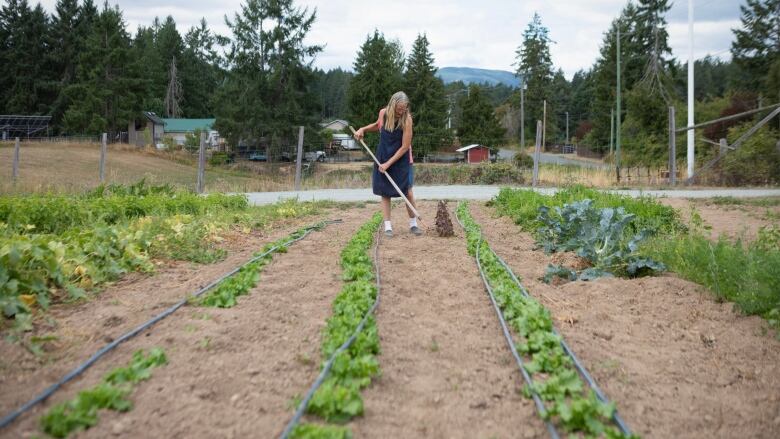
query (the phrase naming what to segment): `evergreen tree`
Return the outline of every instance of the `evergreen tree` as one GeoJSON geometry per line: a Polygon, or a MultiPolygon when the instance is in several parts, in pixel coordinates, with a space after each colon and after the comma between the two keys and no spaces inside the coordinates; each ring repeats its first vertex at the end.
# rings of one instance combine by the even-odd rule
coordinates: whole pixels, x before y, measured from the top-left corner
{"type": "Polygon", "coordinates": [[[492,107],[487,99],[484,95],[480,86],[470,84],[467,96],[461,98],[462,115],[458,132],[458,137],[462,145],[478,143],[494,149],[503,144],[505,134],[504,130],[496,116],[492,107]]]}
{"type": "Polygon", "coordinates": [[[434,59],[429,50],[429,43],[425,35],[418,35],[407,62],[407,66],[404,76],[404,89],[410,100],[411,108],[414,115],[414,152],[422,156],[431,151],[449,143],[449,133],[446,129],[447,103],[442,80],[435,76],[437,69],[434,65],[434,59]]]}
{"type": "Polygon", "coordinates": [[[225,86],[221,88],[216,97],[216,128],[235,145],[242,140],[254,142],[264,139],[272,149],[268,154],[271,159],[282,146],[292,145],[299,125],[314,127],[319,120],[320,109],[312,88],[313,78],[310,59],[323,49],[319,45],[304,45],[304,40],[315,20],[315,13],[295,7],[292,0],[248,0],[228,24],[233,34],[227,60],[232,69],[228,75],[225,86]]]}
{"type": "Polygon", "coordinates": [[[47,85],[50,72],[46,64],[49,50],[47,34],[50,19],[39,3],[33,10],[25,0],[9,0],[7,4],[0,9],[0,35],[4,39],[0,69],[2,80],[2,88],[0,98],[4,114],[44,114],[48,113],[52,98],[51,93],[47,93],[47,85]]]}
{"type": "Polygon", "coordinates": [[[315,75],[317,79],[315,84],[316,92],[322,104],[321,119],[326,120],[330,120],[338,118],[347,120],[349,113],[347,98],[352,75],[352,73],[337,68],[325,72],[319,69],[315,70],[315,75]]]}
{"type": "Polygon", "coordinates": [[[778,101],[778,89],[780,65],[776,65],[780,59],[780,0],[747,0],[746,5],[740,6],[742,27],[733,31],[736,38],[732,43],[731,50],[734,63],[741,69],[742,77],[738,87],[744,90],[757,91],[768,90],[774,101],[778,101]]]}
{"type": "Polygon", "coordinates": [[[208,28],[206,21],[202,19],[197,26],[191,27],[184,38],[184,46],[180,68],[183,97],[181,102],[183,116],[191,118],[204,118],[213,116],[212,96],[220,84],[224,74],[220,67],[221,58],[216,50],[217,38],[208,28]]]}
{"type": "Polygon", "coordinates": [[[138,68],[141,60],[135,60],[131,57],[130,38],[125,29],[125,23],[118,7],[112,8],[105,2],[103,9],[95,19],[77,68],[77,82],[66,89],[68,99],[72,102],[64,116],[64,126],[67,132],[71,134],[110,132],[114,133],[127,130],[128,123],[136,118],[142,109],[143,84],[140,80],[138,68]]]}
{"type": "Polygon", "coordinates": [[[516,52],[517,66],[517,75],[523,78],[528,87],[525,93],[525,128],[527,133],[535,133],[536,120],[543,120],[543,101],[548,100],[548,115],[555,111],[553,104],[550,100],[554,75],[550,51],[550,45],[552,41],[549,35],[549,30],[543,25],[540,15],[536,13],[523,34],[523,42],[516,52]]]}
{"type": "Polygon", "coordinates": [[[360,49],[354,64],[355,74],[351,81],[348,96],[348,100],[350,112],[350,122],[355,126],[363,126],[376,121],[378,110],[386,105],[391,95],[403,88],[403,73],[404,58],[400,43],[393,41],[387,41],[381,33],[375,30],[373,35],[368,37],[360,49]]]}

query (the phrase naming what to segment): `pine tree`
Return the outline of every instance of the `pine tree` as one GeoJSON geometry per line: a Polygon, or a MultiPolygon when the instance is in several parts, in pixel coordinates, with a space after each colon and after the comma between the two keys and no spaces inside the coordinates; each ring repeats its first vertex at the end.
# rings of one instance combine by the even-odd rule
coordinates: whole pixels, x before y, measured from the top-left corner
{"type": "Polygon", "coordinates": [[[142,60],[134,60],[130,55],[130,38],[126,31],[121,11],[104,3],[103,9],[95,19],[77,68],[77,81],[66,89],[67,98],[72,102],[64,114],[64,127],[69,134],[97,134],[101,132],[113,133],[126,130],[129,122],[135,119],[142,109],[142,101],[144,91],[138,68],[142,60]]]}
{"type": "Polygon", "coordinates": [[[536,13],[523,34],[523,42],[516,52],[517,66],[517,76],[524,78],[527,88],[525,95],[525,127],[526,133],[535,133],[536,120],[543,120],[543,101],[548,99],[548,115],[555,111],[550,101],[552,85],[554,76],[553,67],[550,52],[550,45],[552,41],[549,35],[549,30],[543,25],[540,15],[536,13]]]}
{"type": "Polygon", "coordinates": [[[184,47],[180,66],[183,95],[182,102],[182,112],[185,117],[196,118],[212,117],[214,113],[212,102],[212,98],[219,85],[224,74],[220,67],[221,58],[216,50],[217,38],[208,28],[206,21],[202,19],[197,26],[191,27],[184,37],[184,47]]]}
{"type": "Polygon", "coordinates": [[[746,5],[740,6],[742,27],[733,31],[736,38],[732,43],[731,50],[733,61],[742,70],[742,78],[738,87],[744,90],[757,91],[767,89],[777,102],[777,86],[780,81],[780,65],[776,65],[780,57],[780,0],[747,0],[746,5]]]}
{"type": "Polygon", "coordinates": [[[315,12],[295,7],[292,0],[248,0],[234,19],[227,22],[233,34],[227,60],[232,69],[216,97],[216,128],[235,145],[242,140],[257,142],[264,138],[271,149],[268,154],[272,159],[282,146],[292,145],[297,134],[296,126],[301,125],[313,128],[319,120],[319,105],[312,88],[311,58],[322,50],[321,46],[304,44],[304,40],[316,18],[315,12]]]}
{"type": "Polygon", "coordinates": [[[373,35],[368,37],[360,49],[354,64],[355,74],[351,81],[348,96],[348,100],[350,111],[350,121],[356,128],[376,121],[379,109],[385,106],[392,94],[402,89],[403,85],[402,71],[404,63],[404,57],[399,43],[394,41],[387,41],[382,33],[375,30],[373,35]]]}
{"type": "Polygon", "coordinates": [[[5,46],[0,64],[0,74],[2,78],[2,90],[0,90],[0,99],[4,114],[47,114],[51,103],[51,94],[47,94],[47,87],[49,71],[46,65],[49,50],[47,34],[50,19],[40,4],[32,10],[26,0],[9,0],[7,4],[0,9],[0,34],[3,38],[5,46]]]}
{"type": "Polygon", "coordinates": [[[504,143],[504,129],[501,125],[494,112],[493,108],[483,93],[481,87],[473,84],[469,86],[468,94],[465,98],[461,98],[462,115],[458,132],[458,137],[462,145],[478,143],[492,148],[496,148],[500,145],[504,143]]]}
{"type": "Polygon", "coordinates": [[[442,80],[435,76],[437,69],[434,65],[434,59],[429,50],[429,43],[425,35],[418,35],[407,62],[407,66],[404,76],[404,89],[410,100],[411,108],[414,118],[414,152],[422,156],[428,152],[450,143],[449,133],[446,129],[447,103],[442,80]]]}
{"type": "Polygon", "coordinates": [[[80,8],[77,0],[58,0],[52,20],[49,32],[49,38],[52,46],[58,49],[50,51],[48,61],[52,76],[50,86],[55,97],[50,110],[52,117],[52,124],[56,127],[60,126],[65,111],[69,104],[65,90],[76,81],[76,71],[80,54],[85,48],[88,29],[94,16],[90,16],[93,12],[94,5],[90,3],[80,8]]]}

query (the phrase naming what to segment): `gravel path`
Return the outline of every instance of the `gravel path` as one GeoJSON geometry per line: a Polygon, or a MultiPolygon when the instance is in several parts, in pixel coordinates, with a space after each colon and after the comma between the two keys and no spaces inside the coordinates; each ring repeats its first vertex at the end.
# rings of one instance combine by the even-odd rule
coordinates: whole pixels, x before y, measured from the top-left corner
{"type": "MultiPolygon", "coordinates": [[[[343,202],[378,201],[380,197],[374,196],[370,188],[363,189],[330,189],[303,191],[271,192],[261,192],[247,193],[250,203],[257,205],[268,204],[276,202],[282,199],[297,198],[301,201],[329,200],[343,202]]],[[[712,189],[690,190],[611,190],[611,192],[637,197],[641,195],[649,195],[657,197],[680,198],[702,198],[723,197],[727,196],[740,198],[755,197],[780,196],[780,189],[712,189]]],[[[418,186],[414,188],[415,197],[422,200],[453,199],[488,200],[496,196],[502,186],[472,185],[451,185],[447,186],[418,186]]],[[[536,188],[538,192],[549,194],[556,192],[558,188],[536,188]]]]}

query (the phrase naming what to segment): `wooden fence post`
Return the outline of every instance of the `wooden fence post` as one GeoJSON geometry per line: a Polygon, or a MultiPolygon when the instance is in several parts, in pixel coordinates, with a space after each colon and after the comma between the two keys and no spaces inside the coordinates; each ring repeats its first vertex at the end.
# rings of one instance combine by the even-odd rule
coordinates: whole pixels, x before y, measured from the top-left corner
{"type": "Polygon", "coordinates": [[[532,183],[533,187],[536,187],[538,183],[538,178],[541,142],[542,142],[542,132],[543,130],[541,121],[537,121],[536,138],[534,156],[533,178],[532,183]]]}
{"type": "Polygon", "coordinates": [[[200,194],[204,192],[205,180],[205,147],[206,133],[202,131],[200,137],[199,152],[198,163],[197,186],[196,191],[200,194]]]}
{"type": "Polygon", "coordinates": [[[102,133],[102,137],[99,168],[99,181],[101,184],[105,182],[105,167],[107,148],[107,133],[102,133]]]}
{"type": "Polygon", "coordinates": [[[299,132],[297,150],[296,170],[295,177],[294,187],[295,191],[301,191],[301,172],[303,152],[304,126],[299,126],[299,132]]]}
{"type": "Polygon", "coordinates": [[[12,179],[15,184],[19,176],[19,172],[20,150],[20,140],[17,136],[15,140],[15,145],[13,158],[13,162],[12,179]]]}

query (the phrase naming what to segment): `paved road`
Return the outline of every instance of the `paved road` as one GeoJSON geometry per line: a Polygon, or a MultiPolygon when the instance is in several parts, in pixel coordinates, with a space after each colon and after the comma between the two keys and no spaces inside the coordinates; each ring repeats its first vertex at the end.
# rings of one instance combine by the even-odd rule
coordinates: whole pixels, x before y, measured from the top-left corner
{"type": "MultiPolygon", "coordinates": [[[[256,192],[247,194],[250,203],[258,205],[269,204],[284,199],[297,198],[301,201],[328,200],[337,201],[377,201],[378,197],[372,194],[370,187],[365,189],[327,189],[321,190],[277,192],[256,192]]],[[[610,190],[610,192],[637,197],[641,195],[648,195],[658,197],[683,198],[709,198],[719,196],[727,196],[743,198],[754,197],[780,196],[780,189],[717,189],[695,190],[682,189],[680,190],[610,190]]],[[[417,199],[454,199],[489,200],[497,194],[501,187],[497,186],[471,185],[452,185],[448,186],[418,186],[413,189],[417,199]]],[[[558,188],[537,188],[535,191],[546,194],[554,194],[558,188]]]]}
{"type": "MultiPolygon", "coordinates": [[[[605,168],[610,166],[606,164],[583,160],[579,160],[563,157],[557,154],[545,153],[540,153],[540,163],[545,164],[568,165],[578,166],[592,168],[605,168]]],[[[498,158],[501,160],[511,160],[516,152],[515,150],[505,149],[499,149],[498,154],[498,158]]]]}

